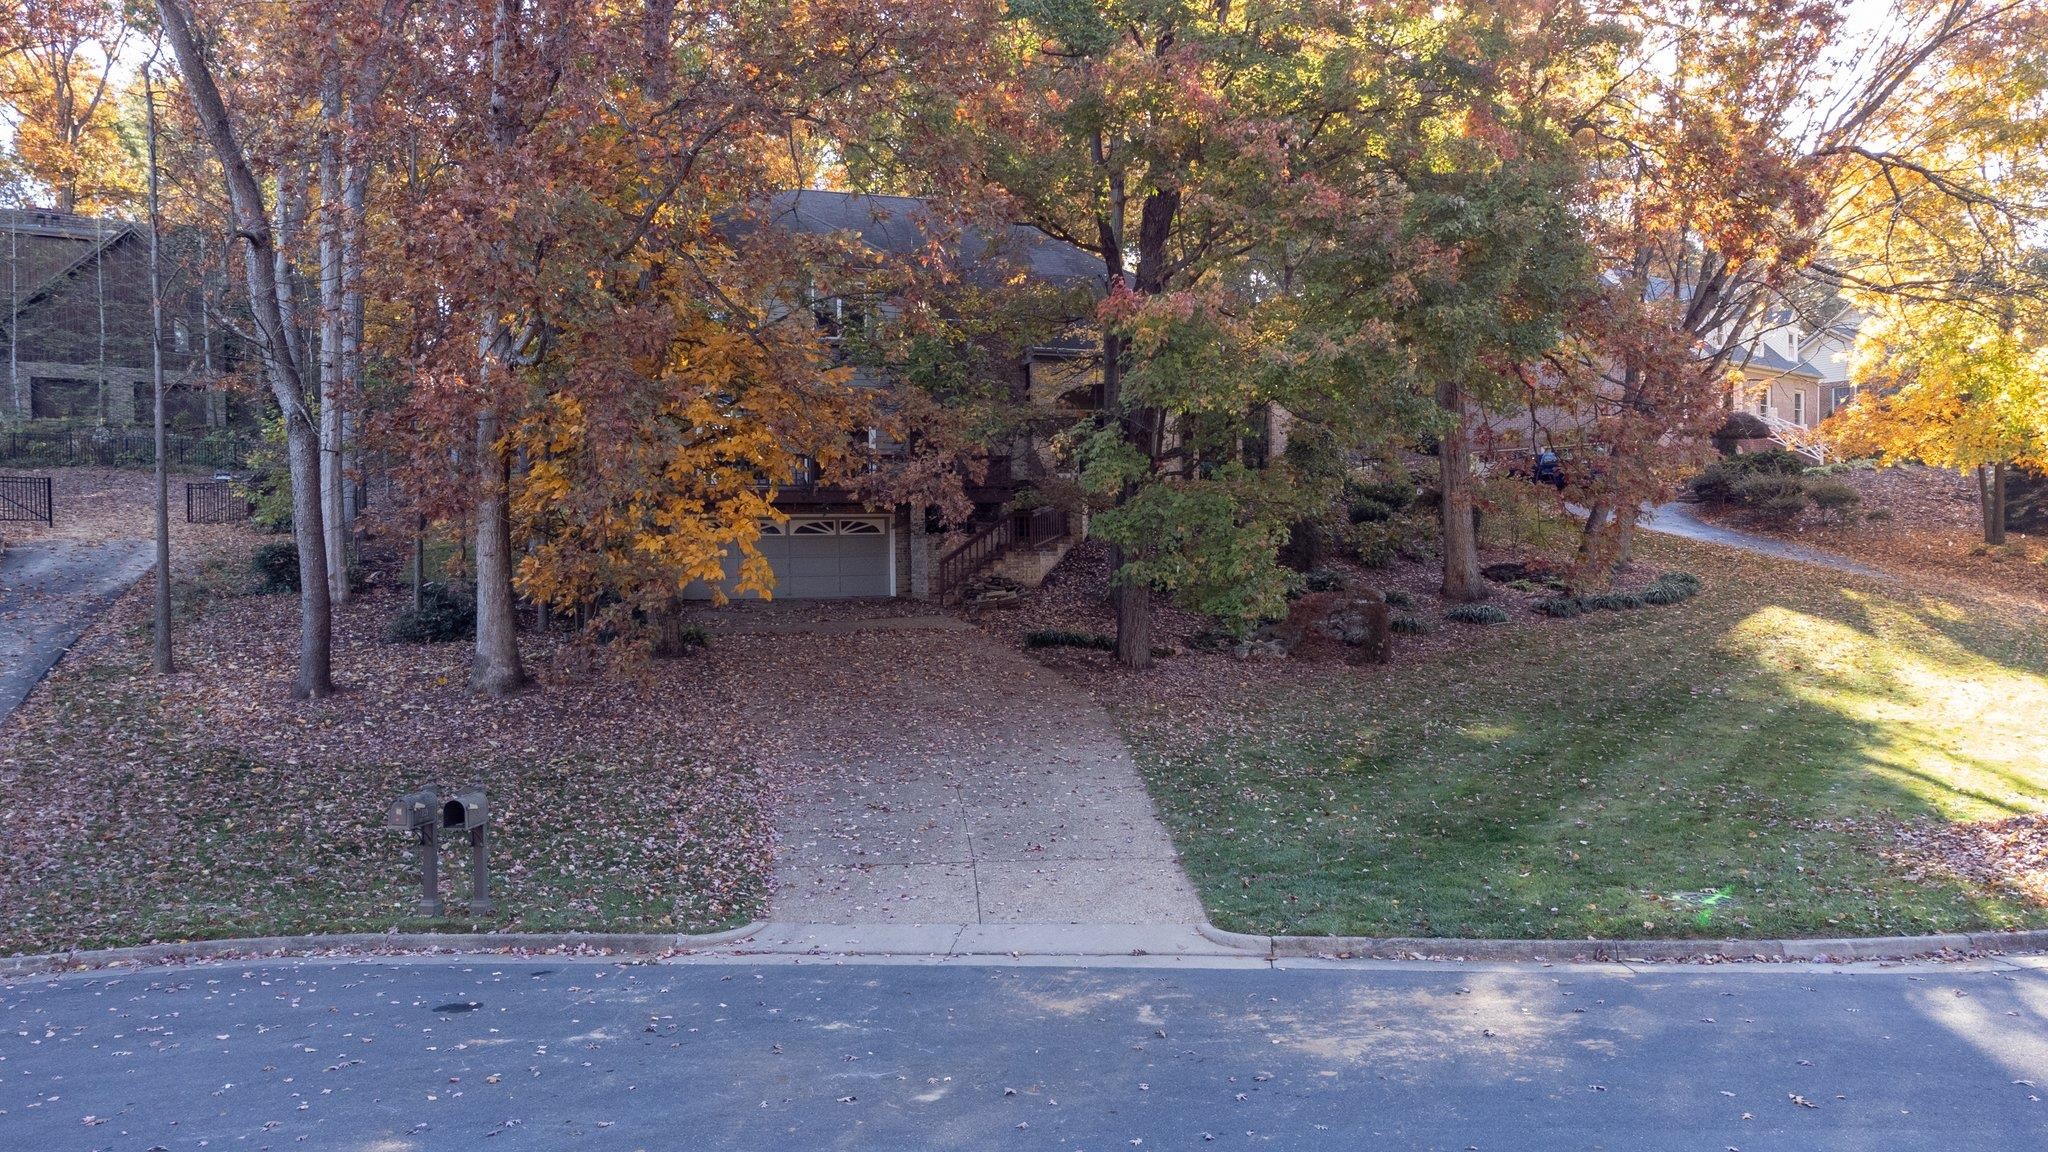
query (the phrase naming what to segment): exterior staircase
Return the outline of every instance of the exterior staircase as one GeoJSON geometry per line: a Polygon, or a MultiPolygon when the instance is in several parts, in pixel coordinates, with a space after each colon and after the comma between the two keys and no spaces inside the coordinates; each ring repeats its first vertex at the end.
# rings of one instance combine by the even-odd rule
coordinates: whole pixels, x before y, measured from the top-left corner
{"type": "Polygon", "coordinates": [[[1038,508],[1009,512],[939,558],[932,596],[941,603],[956,603],[966,596],[970,583],[994,577],[1024,588],[1036,588],[1079,539],[1077,518],[1056,508],[1038,508]]]}

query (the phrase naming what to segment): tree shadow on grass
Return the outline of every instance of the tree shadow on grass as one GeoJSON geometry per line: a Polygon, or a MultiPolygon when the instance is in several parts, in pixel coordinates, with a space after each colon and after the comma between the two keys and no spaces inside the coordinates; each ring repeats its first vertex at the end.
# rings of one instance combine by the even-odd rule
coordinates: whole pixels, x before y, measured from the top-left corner
{"type": "Polygon", "coordinates": [[[1728,592],[1690,617],[1633,615],[1624,623],[1548,636],[1550,660],[1570,674],[1532,682],[1515,656],[1531,651],[1525,639],[1498,653],[1390,676],[1277,700],[1254,731],[1153,767],[1169,820],[1219,924],[1261,931],[1503,936],[1784,935],[1919,932],[2048,923],[2048,911],[1964,879],[1912,879],[1878,852],[1886,821],[1979,819],[2048,808],[2048,762],[2031,726],[2048,711],[2048,680],[1987,623],[1923,616],[1910,605],[1838,585],[1786,595],[1728,592]]]}

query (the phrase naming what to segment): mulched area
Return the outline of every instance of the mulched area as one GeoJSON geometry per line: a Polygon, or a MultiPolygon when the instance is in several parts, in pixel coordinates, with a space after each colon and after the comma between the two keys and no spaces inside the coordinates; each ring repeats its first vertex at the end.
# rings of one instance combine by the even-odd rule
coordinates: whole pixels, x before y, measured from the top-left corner
{"type": "Polygon", "coordinates": [[[1974,479],[1956,472],[1913,465],[1843,471],[1832,476],[1854,488],[1861,498],[1857,517],[1846,523],[1832,523],[1812,512],[1789,526],[1748,515],[1737,509],[1701,506],[1703,516],[1728,525],[1822,548],[1904,577],[1942,581],[1958,580],[1978,588],[2039,599],[2048,599],[2048,541],[2011,532],[2004,550],[1988,550],[1983,546],[1981,519],[1974,479]],[[1881,509],[1886,515],[1872,520],[1864,514],[1881,509]]]}
{"type": "Polygon", "coordinates": [[[374,589],[335,613],[335,697],[307,703],[289,700],[298,622],[294,597],[250,595],[247,558],[259,539],[239,528],[184,545],[176,569],[182,619],[175,635],[179,672],[161,680],[148,671],[148,585],[137,588],[97,624],[0,733],[0,952],[235,935],[428,927],[492,930],[698,930],[744,919],[760,904],[773,853],[765,778],[755,768],[772,738],[741,723],[755,677],[792,671],[706,657],[619,668],[566,656],[561,636],[528,637],[526,653],[547,686],[503,701],[477,697],[465,687],[468,646],[387,643],[383,629],[406,601],[401,588],[374,589]],[[491,798],[497,912],[477,919],[459,913],[467,876],[453,847],[443,862],[450,918],[430,925],[411,914],[416,875],[404,836],[379,826],[389,799],[431,781],[447,792],[483,785],[491,798]]]}

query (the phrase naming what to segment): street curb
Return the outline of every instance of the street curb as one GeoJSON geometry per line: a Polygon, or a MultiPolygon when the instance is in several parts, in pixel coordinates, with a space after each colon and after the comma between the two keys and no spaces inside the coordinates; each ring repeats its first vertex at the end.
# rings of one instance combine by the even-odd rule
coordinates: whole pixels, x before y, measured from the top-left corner
{"type": "Polygon", "coordinates": [[[769,926],[769,921],[757,919],[734,928],[699,934],[680,934],[672,938],[677,950],[687,952],[702,948],[721,945],[754,936],[769,926]]]}
{"type": "Polygon", "coordinates": [[[1943,934],[1919,936],[1747,940],[1588,940],[1403,938],[1324,936],[1255,935],[1225,931],[1206,921],[1197,926],[1198,933],[1216,943],[1262,953],[1270,959],[1320,957],[1371,959],[1432,959],[1547,962],[1692,961],[1843,961],[1905,959],[1984,953],[2048,953],[2048,930],[1943,934]]]}
{"type": "Polygon", "coordinates": [[[729,942],[757,933],[765,922],[753,921],[740,927],[702,934],[568,933],[359,933],[221,939],[0,957],[0,977],[59,973],[119,966],[142,967],[200,960],[262,958],[350,952],[368,955],[537,953],[614,955],[633,958],[657,958],[729,942]]]}

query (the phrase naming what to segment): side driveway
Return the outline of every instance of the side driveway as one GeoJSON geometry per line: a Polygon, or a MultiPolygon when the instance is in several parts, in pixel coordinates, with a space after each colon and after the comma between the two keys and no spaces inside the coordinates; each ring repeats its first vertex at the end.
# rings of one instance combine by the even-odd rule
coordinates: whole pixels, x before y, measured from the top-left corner
{"type": "Polygon", "coordinates": [[[151,569],[151,547],[147,541],[120,541],[96,544],[59,540],[10,545],[0,556],[0,722],[4,722],[84,631],[96,615],[151,569]]]}
{"type": "Polygon", "coordinates": [[[825,625],[807,634],[726,635],[718,645],[769,670],[801,660],[811,668],[800,692],[764,682],[749,696],[756,726],[776,733],[774,748],[762,750],[792,783],[777,819],[780,846],[772,920],[819,925],[1198,924],[1204,913],[1118,734],[1099,705],[1052,672],[957,621],[927,617],[825,625]]]}

